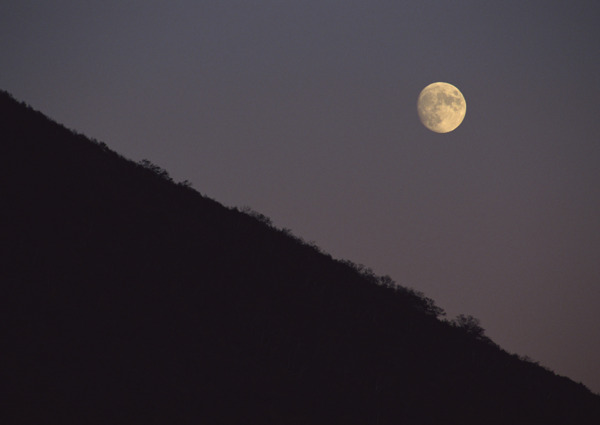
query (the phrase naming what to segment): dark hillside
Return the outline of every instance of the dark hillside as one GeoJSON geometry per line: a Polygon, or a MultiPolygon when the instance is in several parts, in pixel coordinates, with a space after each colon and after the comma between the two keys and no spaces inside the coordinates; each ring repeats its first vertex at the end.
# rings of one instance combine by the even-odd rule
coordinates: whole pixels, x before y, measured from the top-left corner
{"type": "Polygon", "coordinates": [[[225,207],[184,185],[172,182],[165,171],[148,163],[136,165],[101,144],[72,132],[0,92],[0,320],[2,347],[0,355],[1,424],[404,424],[565,424],[600,424],[600,398],[579,384],[505,352],[469,325],[456,326],[439,319],[440,310],[428,299],[347,262],[340,262],[254,216],[225,207]]]}

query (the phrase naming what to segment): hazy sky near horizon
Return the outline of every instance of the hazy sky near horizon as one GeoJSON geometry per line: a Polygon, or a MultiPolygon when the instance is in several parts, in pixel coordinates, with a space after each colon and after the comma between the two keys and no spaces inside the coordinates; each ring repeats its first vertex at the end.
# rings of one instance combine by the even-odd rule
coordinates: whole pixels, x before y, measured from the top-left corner
{"type": "Polygon", "coordinates": [[[507,350],[528,356],[600,393],[600,51],[600,4],[596,1],[449,1],[335,0],[101,1],[0,2],[0,87],[66,126],[106,143],[109,147],[134,160],[146,158],[168,170],[175,180],[189,179],[198,191],[228,206],[249,206],[337,257],[361,263],[431,297],[452,316],[463,313],[478,317],[489,336],[507,350]],[[416,100],[422,88],[438,80],[456,85],[466,97],[467,115],[461,126],[450,134],[436,134],[424,128],[417,117],[416,100]]]}

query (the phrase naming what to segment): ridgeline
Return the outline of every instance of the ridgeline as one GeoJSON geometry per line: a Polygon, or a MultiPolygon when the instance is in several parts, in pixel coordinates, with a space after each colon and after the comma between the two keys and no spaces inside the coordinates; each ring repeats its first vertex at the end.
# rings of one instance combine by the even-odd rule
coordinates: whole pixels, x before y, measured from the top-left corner
{"type": "Polygon", "coordinates": [[[106,145],[73,132],[0,91],[0,323],[2,347],[0,351],[1,424],[240,424],[507,425],[595,425],[600,423],[600,397],[581,385],[496,346],[470,316],[448,322],[433,301],[351,262],[335,260],[321,250],[274,226],[261,214],[225,207],[193,190],[187,182],[174,183],[166,171],[147,161],[135,163],[110,150],[106,145]]]}

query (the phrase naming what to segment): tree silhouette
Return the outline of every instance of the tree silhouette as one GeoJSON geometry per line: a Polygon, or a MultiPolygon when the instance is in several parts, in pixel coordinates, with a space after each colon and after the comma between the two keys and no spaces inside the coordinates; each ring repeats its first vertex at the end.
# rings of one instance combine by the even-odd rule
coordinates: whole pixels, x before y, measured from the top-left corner
{"type": "Polygon", "coordinates": [[[485,337],[485,331],[480,324],[480,320],[470,315],[460,314],[451,322],[453,325],[463,330],[470,335],[474,336],[475,338],[482,339],[485,337]]]}

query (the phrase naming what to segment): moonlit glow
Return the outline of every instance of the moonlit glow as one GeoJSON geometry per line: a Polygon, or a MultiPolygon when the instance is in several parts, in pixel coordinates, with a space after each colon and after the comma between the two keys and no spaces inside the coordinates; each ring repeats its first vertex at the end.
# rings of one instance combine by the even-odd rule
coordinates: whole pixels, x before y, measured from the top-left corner
{"type": "Polygon", "coordinates": [[[466,114],[466,102],[461,92],[454,86],[450,84],[442,82],[437,82],[429,85],[422,90],[419,96],[417,104],[418,113],[422,124],[430,130],[439,133],[446,133],[455,130],[462,122],[466,114]]]}

